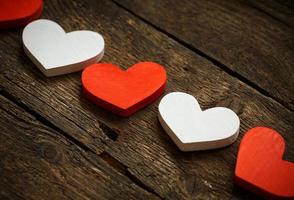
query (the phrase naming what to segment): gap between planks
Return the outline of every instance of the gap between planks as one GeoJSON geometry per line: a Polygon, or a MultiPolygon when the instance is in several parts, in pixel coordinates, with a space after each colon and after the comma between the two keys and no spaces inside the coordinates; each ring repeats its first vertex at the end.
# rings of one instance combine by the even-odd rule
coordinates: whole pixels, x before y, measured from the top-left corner
{"type": "MultiPolygon", "coordinates": [[[[20,102],[13,96],[6,92],[2,90],[0,90],[0,95],[7,99],[26,111],[26,112],[35,117],[37,121],[61,134],[63,136],[68,140],[76,145],[80,148],[87,152],[91,153],[98,156],[106,162],[112,168],[119,173],[125,176],[131,180],[136,186],[147,192],[152,194],[161,199],[165,199],[163,197],[156,193],[153,189],[149,187],[140,180],[135,176],[129,172],[128,167],[126,166],[122,163],[109,154],[108,152],[104,150],[100,153],[97,153],[87,146],[62,130],[43,117],[38,113],[32,110],[25,105],[20,102]]],[[[101,129],[106,136],[113,141],[116,141],[119,135],[117,132],[106,125],[100,122],[101,123],[100,125],[101,129]]]]}
{"type": "MultiPolygon", "coordinates": [[[[38,113],[32,110],[23,104],[14,97],[8,93],[1,91],[0,94],[1,94],[8,99],[13,102],[17,105],[21,107],[36,118],[40,122],[45,125],[52,128],[61,134],[70,141],[84,150],[88,152],[94,153],[96,155],[100,157],[110,165],[115,170],[129,178],[134,184],[143,189],[161,198],[156,192],[147,186],[136,177],[130,173],[128,169],[124,164],[117,160],[105,151],[99,154],[95,153],[93,150],[74,138],[59,128],[43,117],[38,113]]],[[[251,81],[242,76],[236,72],[230,69],[217,60],[207,55],[203,52],[198,49],[193,47],[187,43],[181,40],[169,33],[154,25],[150,22],[139,16],[123,6],[122,6],[114,0],[112,0],[113,3],[122,9],[125,10],[134,16],[138,18],[144,22],[158,31],[166,35],[180,44],[184,46],[204,58],[208,60],[218,67],[223,70],[228,74],[238,79],[244,83],[248,85],[263,95],[272,99],[287,109],[293,111],[270,95],[263,89],[251,81]]],[[[100,121],[103,133],[109,138],[115,142],[119,135],[117,132],[101,122],[100,121]]]]}
{"type": "Polygon", "coordinates": [[[100,158],[101,158],[106,162],[113,168],[120,173],[126,176],[131,180],[138,186],[150,193],[151,193],[161,199],[165,199],[162,197],[158,194],[151,188],[149,187],[145,184],[139,179],[137,177],[130,173],[127,166],[126,166],[115,158],[105,151],[100,154],[99,153],[100,158]]]}
{"type": "MultiPolygon", "coordinates": [[[[170,38],[178,43],[183,46],[195,53],[209,61],[215,66],[222,70],[229,75],[237,79],[243,83],[247,85],[257,92],[279,104],[288,110],[288,111],[293,112],[294,110],[290,107],[287,106],[287,105],[282,99],[276,98],[264,89],[252,81],[251,81],[237,72],[231,69],[216,59],[208,55],[204,52],[200,50],[186,42],[182,40],[170,33],[161,28],[144,18],[134,12],[121,4],[115,0],[111,0],[115,5],[142,21],[146,24],[170,38]]],[[[255,9],[261,12],[262,12],[262,10],[258,8],[252,7],[255,9]]],[[[277,20],[275,17],[263,12],[263,13],[268,15],[272,17],[276,20],[277,20]]],[[[281,21],[279,20],[279,22],[283,22],[281,21]]]]}
{"type": "Polygon", "coordinates": [[[87,152],[90,152],[95,154],[95,152],[91,149],[65,132],[59,128],[43,117],[38,113],[33,110],[32,110],[22,103],[17,100],[16,98],[5,91],[4,90],[0,90],[0,95],[1,95],[7,99],[14,103],[18,106],[22,108],[27,112],[33,116],[40,122],[46,126],[49,127],[63,135],[66,138],[87,152]]]}

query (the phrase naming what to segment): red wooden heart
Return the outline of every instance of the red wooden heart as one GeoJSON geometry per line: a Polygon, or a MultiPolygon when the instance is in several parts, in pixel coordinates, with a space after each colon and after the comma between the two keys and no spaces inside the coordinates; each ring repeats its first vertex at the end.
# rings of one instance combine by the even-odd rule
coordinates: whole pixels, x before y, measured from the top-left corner
{"type": "Polygon", "coordinates": [[[20,26],[23,26],[27,24],[40,16],[42,11],[43,5],[43,0],[0,0],[0,28],[12,28],[20,26]]]}
{"type": "Polygon", "coordinates": [[[86,97],[96,104],[121,116],[129,116],[138,110],[149,104],[158,98],[164,91],[166,83],[166,71],[162,66],[156,63],[148,62],[143,62],[136,64],[125,71],[112,64],[98,63],[100,64],[93,64],[85,69],[82,74],[82,79],[83,89],[86,97]]]}
{"type": "Polygon", "coordinates": [[[257,127],[248,131],[243,138],[240,145],[237,160],[235,172],[235,182],[242,187],[270,199],[294,199],[294,163],[282,160],[282,158],[285,148],[285,144],[283,138],[275,131],[269,128],[263,127],[257,127]]]}

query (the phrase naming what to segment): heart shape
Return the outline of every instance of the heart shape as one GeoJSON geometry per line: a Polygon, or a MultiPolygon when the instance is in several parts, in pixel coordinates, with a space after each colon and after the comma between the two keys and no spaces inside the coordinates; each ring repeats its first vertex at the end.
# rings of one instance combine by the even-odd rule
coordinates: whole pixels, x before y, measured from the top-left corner
{"type": "Polygon", "coordinates": [[[20,26],[23,26],[32,21],[36,19],[41,15],[43,7],[43,0],[1,0],[0,3],[0,29],[7,28],[12,28],[20,26]]]}
{"type": "Polygon", "coordinates": [[[285,144],[284,140],[280,134],[270,128],[262,127],[255,127],[247,132],[243,138],[240,145],[237,160],[235,172],[235,182],[240,186],[246,189],[269,199],[294,199],[294,163],[282,160],[282,157],[285,150],[285,144]]]}
{"type": "Polygon", "coordinates": [[[121,116],[129,116],[138,110],[149,104],[158,98],[164,91],[166,83],[166,71],[161,65],[151,62],[142,62],[136,64],[124,71],[115,65],[102,63],[91,65],[84,70],[82,74],[82,84],[86,97],[96,104],[121,116]]]}
{"type": "Polygon", "coordinates": [[[219,148],[232,144],[238,137],[240,122],[238,116],[230,109],[222,107],[218,107],[212,108],[202,111],[198,102],[194,97],[188,94],[180,92],[173,92],[163,97],[159,105],[159,121],[164,129],[179,148],[180,150],[185,151],[203,150],[219,148]]]}
{"type": "Polygon", "coordinates": [[[23,39],[24,47],[26,53],[41,71],[47,76],[54,76],[78,71],[86,67],[87,65],[95,63],[102,59],[104,51],[104,39],[100,34],[90,31],[76,31],[67,33],[56,23],[52,21],[41,19],[33,22],[27,25],[24,30],[22,35],[23,39]]]}

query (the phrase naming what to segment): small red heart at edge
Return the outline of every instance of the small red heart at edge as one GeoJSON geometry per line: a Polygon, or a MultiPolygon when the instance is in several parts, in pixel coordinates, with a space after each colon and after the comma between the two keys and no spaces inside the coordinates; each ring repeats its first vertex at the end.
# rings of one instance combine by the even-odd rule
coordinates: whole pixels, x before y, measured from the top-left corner
{"type": "Polygon", "coordinates": [[[36,19],[41,15],[43,7],[43,0],[1,0],[0,3],[0,29],[8,28],[12,28],[16,27],[23,26],[36,19]]]}
{"type": "Polygon", "coordinates": [[[284,140],[280,134],[270,128],[262,127],[256,127],[248,131],[243,138],[240,145],[237,160],[235,172],[235,182],[240,186],[246,189],[269,199],[294,199],[294,163],[282,159],[285,149],[285,144],[284,140]]]}

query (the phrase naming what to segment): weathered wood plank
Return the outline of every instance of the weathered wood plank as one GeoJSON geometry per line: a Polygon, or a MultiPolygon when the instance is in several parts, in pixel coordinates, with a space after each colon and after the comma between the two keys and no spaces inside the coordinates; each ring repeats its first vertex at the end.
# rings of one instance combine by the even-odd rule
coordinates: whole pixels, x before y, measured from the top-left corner
{"type": "MultiPolygon", "coordinates": [[[[2,39],[0,43],[2,65],[0,79],[0,86],[3,94],[16,101],[28,110],[83,144],[96,153],[106,152],[110,164],[114,159],[125,168],[126,172],[150,191],[168,199],[189,199],[193,198],[226,199],[233,198],[252,199],[253,196],[235,187],[232,181],[237,149],[241,138],[232,146],[220,150],[186,153],[180,152],[161,128],[157,119],[157,102],[128,118],[121,118],[113,115],[95,106],[86,100],[81,93],[80,73],[52,78],[45,78],[28,59],[21,49],[20,31],[0,32],[2,39]]],[[[285,138],[287,142],[286,158],[294,162],[293,113],[271,99],[266,97],[237,79],[230,76],[212,63],[179,44],[108,1],[62,1],[65,7],[59,7],[59,0],[47,1],[44,12],[44,17],[56,20],[69,31],[78,28],[92,29],[101,33],[105,36],[107,46],[104,61],[111,62],[126,67],[142,60],[151,60],[166,66],[168,74],[168,92],[175,91],[184,91],[196,96],[205,108],[217,105],[230,107],[237,112],[241,119],[241,136],[248,128],[259,125],[271,126],[281,133],[285,138]]]]}
{"type": "Polygon", "coordinates": [[[294,4],[292,0],[252,0],[248,1],[244,0],[243,2],[245,3],[249,3],[249,5],[254,7],[264,13],[267,14],[277,20],[288,25],[293,26],[294,26],[294,4]]]}
{"type": "Polygon", "coordinates": [[[43,125],[32,116],[0,95],[0,181],[0,199],[118,199],[143,199],[150,198],[157,199],[157,197],[143,190],[126,177],[115,171],[106,163],[100,158],[90,152],[86,152],[65,138],[59,133],[43,125]]]}
{"type": "MultiPolygon", "coordinates": [[[[204,56],[216,61],[217,65],[224,69],[228,68],[234,72],[230,72],[267,95],[274,98],[292,110],[294,109],[294,42],[294,29],[270,17],[266,14],[250,6],[250,2],[242,1],[220,0],[178,1],[160,0],[162,1],[153,0],[143,3],[138,0],[123,0],[117,2],[138,15],[153,24],[160,29],[172,35],[194,50],[203,52],[204,56]]],[[[264,4],[256,2],[260,7],[264,4]]],[[[294,17],[294,12],[290,16],[294,17]]]]}

